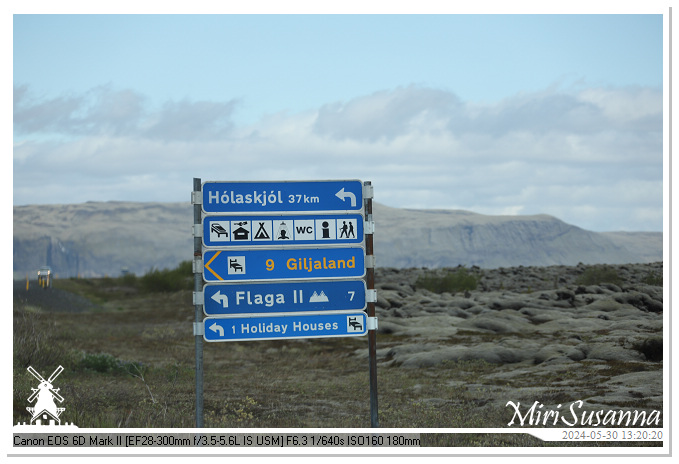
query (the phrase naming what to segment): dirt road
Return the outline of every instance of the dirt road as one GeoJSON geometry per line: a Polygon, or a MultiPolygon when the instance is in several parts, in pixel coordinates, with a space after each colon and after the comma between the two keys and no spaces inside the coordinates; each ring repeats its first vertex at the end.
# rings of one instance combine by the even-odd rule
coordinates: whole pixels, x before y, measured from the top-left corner
{"type": "Polygon", "coordinates": [[[43,288],[39,286],[37,281],[29,281],[28,291],[26,287],[26,281],[14,281],[13,290],[13,297],[15,302],[20,302],[28,306],[33,306],[38,307],[45,311],[52,312],[82,312],[93,309],[96,306],[88,300],[75,294],[62,290],[54,288],[43,288]]]}

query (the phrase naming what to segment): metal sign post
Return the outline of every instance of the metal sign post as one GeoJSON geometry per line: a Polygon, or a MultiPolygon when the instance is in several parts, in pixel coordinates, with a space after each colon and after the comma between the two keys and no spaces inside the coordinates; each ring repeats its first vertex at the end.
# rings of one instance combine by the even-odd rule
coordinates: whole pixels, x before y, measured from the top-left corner
{"type": "MultiPolygon", "coordinates": [[[[203,314],[202,305],[198,304],[194,304],[194,311],[195,315],[194,324],[195,352],[195,371],[196,393],[196,428],[203,428],[203,337],[198,328],[202,322],[203,314]]],[[[194,278],[194,292],[199,292],[202,290],[203,278],[202,269],[196,263],[202,261],[202,237],[194,235],[194,258],[193,262],[194,278]]],[[[201,223],[201,207],[200,202],[196,201],[196,197],[201,193],[201,178],[194,178],[192,199],[194,214],[194,228],[201,223]]]]}
{"type": "MultiPolygon", "coordinates": [[[[368,332],[369,354],[370,403],[371,427],[375,428],[379,427],[378,412],[377,379],[376,344],[376,339],[377,327],[373,327],[368,332]]],[[[373,230],[372,229],[366,233],[365,245],[366,253],[366,261],[371,261],[370,265],[366,265],[366,288],[370,291],[374,291],[375,287],[374,257],[373,242],[373,230]]],[[[374,224],[372,216],[372,194],[366,195],[365,204],[365,215],[366,223],[370,224],[374,224]]],[[[375,320],[375,302],[367,302],[368,317],[375,320]]],[[[368,181],[364,184],[367,189],[372,189],[371,181],[368,181]]]]}

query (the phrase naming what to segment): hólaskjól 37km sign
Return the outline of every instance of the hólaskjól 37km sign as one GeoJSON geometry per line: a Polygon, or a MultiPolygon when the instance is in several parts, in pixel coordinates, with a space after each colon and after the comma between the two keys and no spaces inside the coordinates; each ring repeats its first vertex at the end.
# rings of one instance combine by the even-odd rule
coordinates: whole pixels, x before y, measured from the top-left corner
{"type": "Polygon", "coordinates": [[[364,239],[363,227],[364,221],[362,215],[357,214],[333,215],[293,215],[241,216],[204,216],[203,221],[203,244],[207,247],[233,247],[316,245],[320,246],[344,244],[361,244],[364,239]]]}
{"type": "Polygon", "coordinates": [[[325,181],[273,181],[251,182],[229,182],[207,181],[202,184],[202,208],[204,212],[209,214],[232,213],[242,213],[253,214],[271,212],[334,212],[338,211],[349,212],[360,212],[363,208],[363,183],[359,180],[329,180],[325,181]]]}
{"type": "Polygon", "coordinates": [[[264,280],[298,280],[344,278],[362,278],[365,274],[365,250],[361,247],[339,247],[335,248],[281,249],[208,250],[203,253],[203,277],[206,282],[249,281],[264,280]]]}
{"type": "Polygon", "coordinates": [[[269,340],[280,339],[342,337],[361,336],[367,334],[367,315],[363,311],[355,313],[294,315],[235,317],[208,317],[203,320],[204,338],[206,342],[218,342],[248,340],[269,340]]]}

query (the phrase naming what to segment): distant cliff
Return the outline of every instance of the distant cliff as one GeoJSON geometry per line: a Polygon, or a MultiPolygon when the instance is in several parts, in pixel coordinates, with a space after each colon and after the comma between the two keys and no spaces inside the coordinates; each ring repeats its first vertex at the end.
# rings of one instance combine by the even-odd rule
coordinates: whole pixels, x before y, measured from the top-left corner
{"type": "MultiPolygon", "coordinates": [[[[602,263],[614,264],[662,261],[662,233],[597,233],[584,230],[547,215],[523,216],[487,216],[466,211],[446,210],[416,210],[391,208],[376,203],[374,207],[375,233],[375,254],[378,267],[451,267],[459,264],[489,268],[529,265],[543,266],[558,264],[568,265],[602,263]]],[[[193,255],[192,208],[189,203],[90,202],[70,205],[34,205],[14,207],[13,264],[15,278],[31,275],[41,266],[49,264],[60,277],[83,276],[117,276],[126,271],[141,275],[152,269],[174,268],[181,261],[191,260],[193,255]]]]}
{"type": "Polygon", "coordinates": [[[377,225],[375,234],[377,265],[387,267],[443,267],[461,265],[476,265],[483,268],[493,268],[523,265],[545,266],[549,265],[604,264],[615,264],[662,261],[662,233],[596,233],[579,228],[548,215],[516,216],[490,216],[456,210],[423,210],[399,209],[376,205],[374,214],[377,225]]]}

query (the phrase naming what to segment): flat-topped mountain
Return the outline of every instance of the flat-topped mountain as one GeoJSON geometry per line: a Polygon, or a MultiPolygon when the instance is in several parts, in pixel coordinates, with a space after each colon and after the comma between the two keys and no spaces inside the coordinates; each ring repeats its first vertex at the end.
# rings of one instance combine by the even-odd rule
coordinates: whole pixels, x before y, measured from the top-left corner
{"type": "MultiPolygon", "coordinates": [[[[662,261],[662,233],[590,232],[547,215],[517,216],[492,216],[457,210],[422,210],[391,208],[375,202],[373,210],[376,227],[374,239],[377,266],[398,268],[421,267],[454,267],[460,265],[494,268],[524,265],[542,266],[557,265],[642,263],[662,261]]],[[[116,276],[125,270],[140,275],[152,269],[172,268],[193,257],[192,206],[188,203],[87,202],[82,204],[14,206],[13,265],[15,279],[31,275],[41,266],[50,265],[59,277],[83,276],[116,276]]]]}

